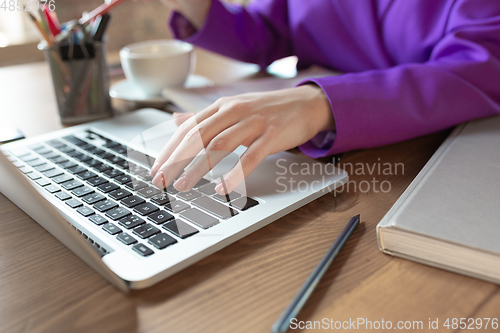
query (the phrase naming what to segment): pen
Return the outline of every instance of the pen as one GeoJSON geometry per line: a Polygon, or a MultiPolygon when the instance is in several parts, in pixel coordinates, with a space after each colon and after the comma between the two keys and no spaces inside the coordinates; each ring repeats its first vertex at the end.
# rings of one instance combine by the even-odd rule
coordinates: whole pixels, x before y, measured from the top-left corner
{"type": "Polygon", "coordinates": [[[273,326],[272,325],[271,333],[283,333],[288,330],[291,320],[297,316],[318,284],[321,279],[324,275],[331,264],[340,252],[343,247],[360,222],[360,214],[351,218],[339,236],[318,265],[287,308],[273,326]]]}
{"type": "Polygon", "coordinates": [[[93,41],[102,41],[103,36],[111,17],[110,14],[105,14],[97,17],[90,33],[90,40],[93,41]]]}
{"type": "Polygon", "coordinates": [[[119,4],[126,0],[115,0],[115,1],[108,4],[103,4],[96,8],[92,11],[86,15],[82,16],[83,17],[79,19],[79,23],[83,25],[89,23],[91,20],[99,15],[102,15],[106,13],[119,4]]]}

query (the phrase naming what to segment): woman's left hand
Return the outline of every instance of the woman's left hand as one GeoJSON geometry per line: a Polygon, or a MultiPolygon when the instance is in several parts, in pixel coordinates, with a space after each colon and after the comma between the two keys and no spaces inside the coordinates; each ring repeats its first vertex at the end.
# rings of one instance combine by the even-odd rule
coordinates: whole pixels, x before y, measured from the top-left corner
{"type": "Polygon", "coordinates": [[[163,149],[152,168],[151,173],[155,187],[163,188],[170,185],[178,175],[202,149],[206,149],[206,158],[198,158],[173,184],[178,191],[188,191],[216,164],[225,156],[241,145],[248,148],[240,157],[241,168],[234,168],[224,175],[224,181],[215,186],[217,193],[224,194],[232,191],[269,155],[295,147],[306,142],[322,131],[335,129],[335,124],[328,100],[320,87],[311,84],[270,92],[248,93],[230,97],[223,97],[207,108],[197,114],[176,114],[175,119],[179,126],[175,133],[163,149]]]}

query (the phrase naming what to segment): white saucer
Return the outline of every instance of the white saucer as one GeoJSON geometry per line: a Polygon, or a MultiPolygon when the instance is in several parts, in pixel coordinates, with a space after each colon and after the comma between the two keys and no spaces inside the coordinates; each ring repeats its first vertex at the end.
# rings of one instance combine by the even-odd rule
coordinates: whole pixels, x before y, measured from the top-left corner
{"type": "MultiPolygon", "coordinates": [[[[110,87],[109,93],[112,98],[114,98],[134,102],[162,103],[167,101],[167,99],[161,95],[150,96],[144,94],[131,82],[127,80],[124,80],[117,82],[110,87]]],[[[203,76],[197,75],[190,75],[187,80],[184,86],[186,88],[196,88],[213,85],[213,81],[203,76]]]]}

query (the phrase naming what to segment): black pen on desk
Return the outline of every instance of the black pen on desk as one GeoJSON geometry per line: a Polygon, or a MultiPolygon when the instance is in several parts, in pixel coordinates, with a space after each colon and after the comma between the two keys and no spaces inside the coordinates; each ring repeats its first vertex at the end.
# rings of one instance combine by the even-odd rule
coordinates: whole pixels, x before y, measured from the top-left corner
{"type": "Polygon", "coordinates": [[[291,320],[297,316],[320,281],[333,261],[337,256],[360,222],[360,215],[352,217],[334,243],[323,258],[287,308],[272,327],[271,332],[274,333],[283,333],[288,330],[291,320]]]}

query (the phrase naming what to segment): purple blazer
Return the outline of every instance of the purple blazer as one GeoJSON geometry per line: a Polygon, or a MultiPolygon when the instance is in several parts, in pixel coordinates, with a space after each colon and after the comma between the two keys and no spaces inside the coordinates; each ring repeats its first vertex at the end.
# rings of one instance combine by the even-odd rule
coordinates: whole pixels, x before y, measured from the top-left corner
{"type": "Polygon", "coordinates": [[[292,55],[297,55],[299,69],[315,64],[345,73],[339,76],[311,79],[324,90],[330,102],[337,129],[336,138],[319,144],[325,133],[301,146],[301,151],[314,158],[350,150],[385,145],[441,130],[472,119],[500,114],[500,0],[256,0],[246,7],[224,4],[217,0],[212,0],[212,4],[203,26],[197,32],[183,16],[174,11],[170,19],[170,26],[175,37],[209,50],[240,60],[266,66],[277,59],[292,55]]]}

